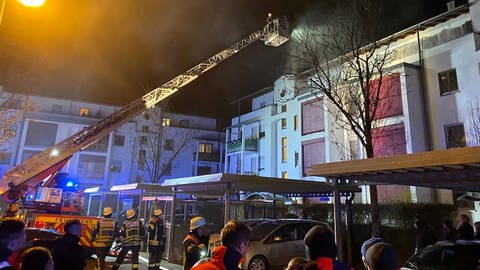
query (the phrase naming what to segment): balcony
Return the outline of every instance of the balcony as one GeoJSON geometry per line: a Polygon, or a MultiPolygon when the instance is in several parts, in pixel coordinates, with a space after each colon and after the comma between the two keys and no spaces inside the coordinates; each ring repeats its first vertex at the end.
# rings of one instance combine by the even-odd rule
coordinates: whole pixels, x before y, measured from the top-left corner
{"type": "MultiPolygon", "coordinates": [[[[242,140],[240,139],[236,140],[234,140],[227,142],[227,153],[231,153],[238,152],[242,150],[242,140]]],[[[258,139],[256,138],[249,138],[245,139],[245,151],[251,151],[256,152],[258,147],[257,148],[257,143],[258,139]]]]}
{"type": "MultiPolygon", "coordinates": [[[[219,152],[207,153],[199,152],[198,158],[199,160],[197,161],[212,162],[220,162],[220,156],[219,152]]],[[[193,161],[197,160],[196,159],[196,152],[194,152],[193,155],[193,161]]]]}

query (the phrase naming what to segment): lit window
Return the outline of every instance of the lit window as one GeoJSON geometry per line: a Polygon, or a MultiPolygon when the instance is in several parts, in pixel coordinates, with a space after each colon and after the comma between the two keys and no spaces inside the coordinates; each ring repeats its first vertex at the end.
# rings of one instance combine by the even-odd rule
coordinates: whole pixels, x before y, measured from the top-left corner
{"type": "Polygon", "coordinates": [[[464,127],[462,123],[458,124],[450,125],[445,126],[446,140],[446,142],[447,148],[464,147],[466,146],[466,139],[464,127]]]}
{"type": "Polygon", "coordinates": [[[281,107],[281,112],[286,112],[287,110],[287,105],[285,104],[284,103],[281,107]]]}
{"type": "Polygon", "coordinates": [[[171,124],[171,119],[169,118],[163,118],[162,121],[162,126],[170,126],[171,124]]]}
{"type": "Polygon", "coordinates": [[[170,139],[166,139],[165,141],[164,150],[171,151],[173,151],[174,145],[174,141],[170,139]]]}
{"type": "Polygon", "coordinates": [[[287,119],[286,118],[282,118],[281,121],[281,127],[282,129],[286,129],[287,127],[287,119]]]}
{"type": "Polygon", "coordinates": [[[282,137],[282,161],[284,164],[287,160],[287,139],[286,137],[282,137]]]}
{"type": "Polygon", "coordinates": [[[438,74],[439,85],[440,91],[440,95],[444,95],[453,92],[458,91],[458,85],[457,80],[456,69],[453,69],[439,73],[438,74]]]}
{"type": "Polygon", "coordinates": [[[83,117],[87,117],[89,112],[88,108],[81,108],[79,114],[79,115],[83,117]]]}
{"type": "Polygon", "coordinates": [[[295,115],[294,118],[294,130],[296,131],[298,128],[298,115],[295,115]]]}
{"type": "Polygon", "coordinates": [[[212,153],[213,151],[213,144],[209,143],[200,143],[199,146],[199,150],[197,150],[201,153],[212,153]]]}
{"type": "Polygon", "coordinates": [[[288,177],[288,173],[286,171],[282,171],[282,177],[283,179],[287,179],[288,177]]]}
{"type": "Polygon", "coordinates": [[[16,130],[14,129],[5,129],[4,133],[4,137],[11,138],[11,137],[15,137],[16,135],[16,130]]]}
{"type": "Polygon", "coordinates": [[[114,138],[114,146],[119,146],[123,147],[124,146],[125,136],[121,135],[115,135],[114,138]]]}
{"type": "Polygon", "coordinates": [[[11,159],[12,155],[12,153],[10,152],[1,152],[0,155],[0,164],[10,164],[11,159]]]}

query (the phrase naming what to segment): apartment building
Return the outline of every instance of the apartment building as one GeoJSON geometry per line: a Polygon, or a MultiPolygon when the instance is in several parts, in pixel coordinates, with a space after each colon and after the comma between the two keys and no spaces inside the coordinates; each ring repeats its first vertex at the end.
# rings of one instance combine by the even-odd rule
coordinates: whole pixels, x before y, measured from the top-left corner
{"type": "MultiPolygon", "coordinates": [[[[388,66],[391,75],[383,80],[392,86],[387,90],[395,93],[389,97],[388,109],[380,114],[382,132],[374,143],[375,156],[384,156],[460,147],[478,144],[478,133],[472,121],[472,116],[479,118],[478,104],[480,97],[478,85],[480,81],[480,37],[480,4],[476,2],[471,5],[461,6],[387,37],[389,46],[395,56],[388,66]]],[[[306,172],[314,164],[360,158],[366,156],[360,143],[352,131],[338,126],[334,116],[327,112],[328,99],[310,89],[314,75],[307,71],[302,74],[280,76],[271,87],[261,90],[251,101],[252,111],[233,118],[226,132],[225,172],[295,179],[323,179],[307,176],[306,172]]],[[[417,187],[393,186],[379,186],[379,200],[385,202],[398,201],[451,203],[453,199],[450,191],[439,190],[417,187]]],[[[369,203],[368,188],[363,187],[362,196],[355,198],[360,202],[369,203]]]]}

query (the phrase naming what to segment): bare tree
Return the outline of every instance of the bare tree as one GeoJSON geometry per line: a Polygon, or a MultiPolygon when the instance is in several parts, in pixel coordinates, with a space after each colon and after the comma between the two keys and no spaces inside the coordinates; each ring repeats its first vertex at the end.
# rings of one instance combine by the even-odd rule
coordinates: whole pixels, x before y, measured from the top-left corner
{"type": "MultiPolygon", "coordinates": [[[[325,103],[323,107],[334,120],[330,138],[342,137],[344,133],[335,133],[335,128],[357,138],[364,150],[366,158],[371,158],[375,156],[375,139],[385,137],[384,118],[389,116],[389,112],[392,108],[392,98],[401,96],[399,74],[393,72],[388,68],[394,57],[394,52],[389,46],[391,41],[387,39],[379,40],[380,35],[378,17],[382,9],[368,0],[357,0],[351,10],[342,10],[342,13],[335,13],[331,23],[322,25],[306,22],[304,26],[296,29],[292,34],[295,50],[293,56],[298,65],[308,70],[302,75],[309,79],[307,90],[301,88],[300,91],[310,91],[325,103]]],[[[373,236],[380,236],[380,224],[377,191],[376,186],[372,185],[370,189],[372,232],[373,236]]],[[[345,143],[343,138],[339,138],[336,143],[341,142],[345,143]]]]}
{"type": "Polygon", "coordinates": [[[16,134],[17,129],[15,125],[21,120],[26,112],[33,110],[32,104],[28,102],[28,100],[26,96],[20,94],[0,92],[0,151],[2,152],[8,147],[8,143],[16,134]]]}
{"type": "Polygon", "coordinates": [[[187,147],[191,141],[195,133],[193,130],[179,129],[173,132],[170,138],[166,136],[169,129],[177,129],[172,126],[172,121],[168,101],[158,104],[143,114],[143,117],[149,125],[148,131],[137,134],[137,141],[140,146],[139,157],[139,165],[144,169],[146,176],[152,183],[156,183],[160,182],[161,178],[169,175],[172,170],[178,163],[178,158],[187,147]]]}
{"type": "Polygon", "coordinates": [[[471,102],[469,107],[467,125],[467,136],[469,140],[468,144],[472,146],[480,146],[480,104],[478,99],[475,99],[477,100],[471,102]]]}

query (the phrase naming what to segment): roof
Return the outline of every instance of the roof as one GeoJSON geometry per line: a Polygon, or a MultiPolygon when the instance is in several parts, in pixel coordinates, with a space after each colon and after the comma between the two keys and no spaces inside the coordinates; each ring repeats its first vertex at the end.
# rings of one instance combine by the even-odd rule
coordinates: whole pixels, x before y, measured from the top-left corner
{"type": "Polygon", "coordinates": [[[387,157],[383,157],[349,161],[328,163],[313,165],[311,170],[307,173],[310,175],[354,181],[358,181],[358,184],[384,184],[405,185],[449,189],[463,191],[480,191],[480,147],[477,146],[425,152],[387,157]]]}
{"type": "Polygon", "coordinates": [[[278,194],[292,194],[290,193],[300,194],[323,193],[332,192],[336,189],[341,192],[361,192],[357,186],[350,185],[342,186],[336,186],[328,183],[317,181],[294,180],[288,179],[264,177],[252,175],[242,175],[217,173],[213,174],[198,176],[173,179],[165,180],[162,186],[170,189],[175,188],[176,192],[181,193],[204,195],[224,195],[226,191],[230,190],[231,192],[238,191],[261,192],[268,192],[278,194]]]}

